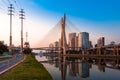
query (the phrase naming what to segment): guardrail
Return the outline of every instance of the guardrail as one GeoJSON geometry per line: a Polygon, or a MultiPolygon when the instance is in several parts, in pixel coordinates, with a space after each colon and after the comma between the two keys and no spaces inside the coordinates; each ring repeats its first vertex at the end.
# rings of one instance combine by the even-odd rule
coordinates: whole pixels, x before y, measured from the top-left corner
{"type": "Polygon", "coordinates": [[[4,73],[5,72],[16,65],[18,63],[22,60],[24,59],[24,54],[18,54],[16,55],[11,59],[0,62],[0,74],[4,73]]]}

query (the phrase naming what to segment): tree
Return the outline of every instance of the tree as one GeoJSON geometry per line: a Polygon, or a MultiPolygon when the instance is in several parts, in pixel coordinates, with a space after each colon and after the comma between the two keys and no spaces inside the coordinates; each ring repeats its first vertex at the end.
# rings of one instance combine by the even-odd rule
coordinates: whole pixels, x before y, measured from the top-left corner
{"type": "Polygon", "coordinates": [[[9,51],[7,47],[8,46],[3,43],[5,42],[0,41],[0,54],[4,54],[2,53],[7,52],[9,51]]]}
{"type": "Polygon", "coordinates": [[[25,48],[23,52],[23,53],[28,54],[30,54],[32,51],[33,50],[29,48],[25,48]]]}

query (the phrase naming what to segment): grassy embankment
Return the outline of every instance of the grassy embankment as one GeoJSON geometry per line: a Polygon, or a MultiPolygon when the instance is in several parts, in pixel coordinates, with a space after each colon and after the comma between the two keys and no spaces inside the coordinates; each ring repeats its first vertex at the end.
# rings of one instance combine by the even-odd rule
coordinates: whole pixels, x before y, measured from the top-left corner
{"type": "Polygon", "coordinates": [[[30,55],[26,55],[26,57],[25,61],[24,61],[12,69],[5,73],[1,75],[0,76],[0,80],[52,80],[52,78],[48,72],[46,70],[43,65],[36,61],[34,57],[35,56],[30,55]]]}

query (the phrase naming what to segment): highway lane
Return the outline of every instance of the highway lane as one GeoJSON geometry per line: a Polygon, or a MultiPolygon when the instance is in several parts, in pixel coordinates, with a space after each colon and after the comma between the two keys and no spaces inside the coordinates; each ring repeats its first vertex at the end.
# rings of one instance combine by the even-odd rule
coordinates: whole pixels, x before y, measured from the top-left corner
{"type": "Polygon", "coordinates": [[[14,57],[8,60],[2,61],[0,63],[0,72],[3,71],[8,68],[14,65],[23,59],[24,59],[24,54],[17,54],[15,55],[14,56],[14,57]]]}

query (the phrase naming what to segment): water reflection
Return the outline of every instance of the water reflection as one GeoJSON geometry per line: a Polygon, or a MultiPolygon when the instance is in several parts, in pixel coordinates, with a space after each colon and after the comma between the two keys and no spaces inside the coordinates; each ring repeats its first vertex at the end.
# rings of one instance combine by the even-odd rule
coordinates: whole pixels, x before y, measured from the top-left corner
{"type": "Polygon", "coordinates": [[[80,58],[64,57],[66,56],[62,57],[59,57],[47,56],[45,57],[49,60],[48,61],[47,63],[43,63],[43,64],[52,75],[54,80],[120,80],[120,76],[117,74],[120,74],[120,59],[114,58],[114,59],[98,58],[84,58],[86,57],[80,58]],[[54,67],[55,71],[51,71],[50,69],[53,69],[54,67]],[[48,65],[49,64],[51,65],[48,65]]]}
{"type": "Polygon", "coordinates": [[[61,74],[62,80],[66,80],[67,65],[66,58],[66,57],[59,57],[59,65],[60,63],[59,69],[61,72],[61,74]]]}

